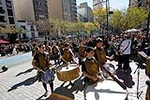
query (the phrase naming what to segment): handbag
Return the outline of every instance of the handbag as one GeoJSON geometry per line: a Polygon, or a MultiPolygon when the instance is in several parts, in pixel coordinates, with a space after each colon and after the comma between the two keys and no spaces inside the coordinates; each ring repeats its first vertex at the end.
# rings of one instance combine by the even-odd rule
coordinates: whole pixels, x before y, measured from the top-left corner
{"type": "Polygon", "coordinates": [[[54,73],[55,75],[54,70],[50,69],[48,69],[46,70],[41,73],[41,80],[45,83],[52,82],[54,80],[55,76],[54,73]]]}

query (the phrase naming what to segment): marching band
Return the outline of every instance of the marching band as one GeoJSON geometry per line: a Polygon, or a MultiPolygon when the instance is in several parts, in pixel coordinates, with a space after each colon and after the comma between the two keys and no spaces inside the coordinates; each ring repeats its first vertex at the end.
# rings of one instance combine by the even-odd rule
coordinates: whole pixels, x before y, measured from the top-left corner
{"type": "MultiPolygon", "coordinates": [[[[43,72],[47,70],[49,68],[47,64],[48,63],[54,59],[56,66],[57,64],[55,60],[59,60],[59,64],[58,68],[54,69],[57,74],[58,79],[62,81],[71,81],[78,78],[80,76],[84,76],[85,78],[85,85],[91,85],[96,83],[100,81],[104,81],[103,75],[102,72],[103,74],[105,68],[99,66],[104,66],[108,59],[109,61],[114,60],[117,58],[119,61],[122,57],[122,55],[117,53],[120,52],[118,48],[125,48],[122,51],[122,53],[128,52],[129,49],[131,49],[131,43],[132,45],[131,40],[129,40],[130,42],[128,43],[124,43],[123,40],[118,43],[118,47],[115,45],[115,41],[113,38],[112,42],[114,42],[114,45],[113,45],[115,53],[109,56],[107,55],[108,53],[106,49],[105,48],[106,44],[105,46],[103,39],[100,37],[95,37],[93,38],[86,38],[82,39],[82,38],[77,40],[76,43],[74,42],[76,45],[72,45],[74,44],[68,40],[56,40],[52,43],[50,43],[50,42],[44,45],[46,49],[42,52],[46,52],[44,56],[48,58],[42,58],[47,60],[46,62],[38,59],[42,59],[41,57],[37,57],[37,53],[39,56],[41,48],[40,46],[37,51],[37,49],[38,46],[34,46],[36,51],[33,51],[33,55],[34,57],[32,63],[32,64],[38,71],[38,72],[37,76],[41,79],[41,72],[43,72]],[[75,63],[76,65],[76,67],[72,67],[74,66],[75,63]],[[130,48],[129,46],[130,43],[130,48]],[[67,69],[62,69],[65,68],[67,69]],[[118,59],[117,57],[118,55],[118,59]],[[60,68],[61,66],[61,70],[60,68]],[[81,68],[81,72],[80,70],[81,68]]],[[[118,81],[114,75],[114,73],[110,73],[109,71],[110,70],[106,68],[106,72],[108,72],[109,76],[113,78],[119,85],[125,89],[126,89],[126,85],[125,87],[119,80],[118,81]]],[[[147,61],[146,74],[150,79],[150,59],[148,56],[147,61]]],[[[47,93],[47,88],[45,88],[45,84],[50,83],[51,89],[53,93],[53,80],[55,79],[49,79],[47,83],[45,83],[43,82],[44,85],[43,85],[47,93]]],[[[146,100],[150,100],[150,88],[148,85],[146,96],[146,100]]],[[[128,70],[124,69],[127,62],[126,62],[122,65],[121,65],[125,73],[128,70]]],[[[120,62],[118,62],[118,67],[120,67],[120,62]]],[[[127,60],[126,57],[125,59],[121,59],[122,60],[127,60]]],[[[129,53],[128,56],[129,58],[129,55],[132,53],[129,53]]],[[[48,74],[46,75],[50,75],[52,74],[48,74]]]]}

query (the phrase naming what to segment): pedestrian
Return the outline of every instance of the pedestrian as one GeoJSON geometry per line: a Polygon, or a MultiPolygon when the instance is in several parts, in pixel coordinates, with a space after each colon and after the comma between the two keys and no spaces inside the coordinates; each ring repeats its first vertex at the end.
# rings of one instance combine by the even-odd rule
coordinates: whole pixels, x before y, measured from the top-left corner
{"type": "MultiPolygon", "coordinates": [[[[45,90],[45,92],[44,96],[47,97],[48,95],[47,83],[46,83],[42,81],[41,77],[42,73],[49,69],[49,66],[52,65],[49,60],[46,52],[45,51],[45,45],[44,44],[40,44],[39,47],[39,52],[36,53],[33,58],[32,63],[33,67],[37,69],[38,80],[41,81],[43,86],[45,90]]],[[[52,93],[53,91],[53,80],[49,81],[48,84],[50,85],[51,91],[52,93]]]]}

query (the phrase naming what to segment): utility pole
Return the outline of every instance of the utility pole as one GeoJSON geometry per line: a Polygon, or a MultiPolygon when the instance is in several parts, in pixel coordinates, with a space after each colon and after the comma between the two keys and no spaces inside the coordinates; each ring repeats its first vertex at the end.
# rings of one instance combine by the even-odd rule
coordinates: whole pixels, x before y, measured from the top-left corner
{"type": "Polygon", "coordinates": [[[148,13],[147,25],[147,29],[146,38],[147,44],[148,42],[149,29],[150,17],[150,5],[149,3],[148,8],[149,12],[148,13]]]}
{"type": "Polygon", "coordinates": [[[107,28],[107,33],[108,35],[108,31],[109,23],[108,25],[109,21],[108,23],[109,12],[108,5],[109,7],[108,3],[109,5],[109,0],[106,0],[106,14],[107,20],[106,18],[107,28]]]}
{"type": "Polygon", "coordinates": [[[147,28],[146,39],[146,40],[148,44],[148,40],[149,28],[150,16],[150,10],[148,14],[147,24],[147,28]]]}

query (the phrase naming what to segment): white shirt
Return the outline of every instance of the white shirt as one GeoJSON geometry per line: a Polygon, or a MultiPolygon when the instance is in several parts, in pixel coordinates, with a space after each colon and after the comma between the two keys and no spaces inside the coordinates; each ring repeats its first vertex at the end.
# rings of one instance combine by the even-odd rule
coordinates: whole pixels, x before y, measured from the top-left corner
{"type": "Polygon", "coordinates": [[[131,40],[129,39],[127,39],[123,41],[120,46],[120,50],[124,56],[126,54],[131,54],[131,40]]]}

